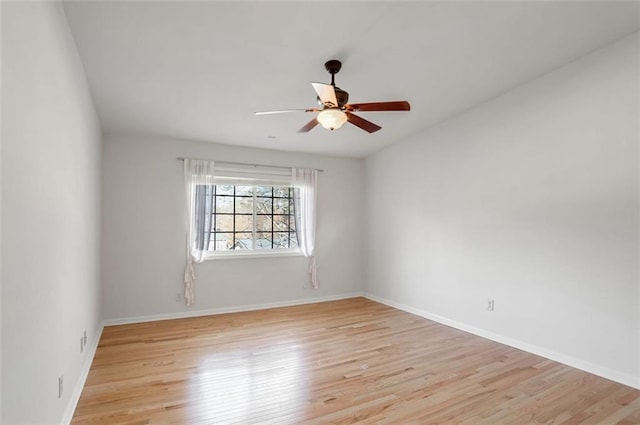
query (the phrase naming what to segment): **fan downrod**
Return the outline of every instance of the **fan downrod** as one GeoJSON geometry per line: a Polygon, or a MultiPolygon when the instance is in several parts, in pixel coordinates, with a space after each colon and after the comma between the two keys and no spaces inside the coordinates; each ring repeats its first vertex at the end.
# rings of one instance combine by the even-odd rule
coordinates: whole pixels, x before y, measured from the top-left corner
{"type": "Polygon", "coordinates": [[[339,60],[333,59],[334,60],[330,60],[325,63],[325,68],[331,75],[331,85],[335,87],[335,74],[339,72],[341,68],[342,64],[339,60]]]}

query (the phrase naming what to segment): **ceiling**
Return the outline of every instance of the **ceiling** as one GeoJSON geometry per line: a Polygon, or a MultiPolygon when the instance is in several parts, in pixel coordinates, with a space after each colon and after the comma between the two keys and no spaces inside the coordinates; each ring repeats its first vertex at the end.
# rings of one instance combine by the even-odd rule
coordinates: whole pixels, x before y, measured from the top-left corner
{"type": "Polygon", "coordinates": [[[81,56],[104,133],[144,135],[361,158],[406,138],[639,29],[639,2],[397,2],[290,2],[188,2],[66,1],[64,7],[81,56]],[[323,63],[335,57],[344,63],[336,79],[337,85],[350,93],[350,102],[409,100],[413,109],[409,112],[364,112],[360,115],[384,127],[372,135],[348,124],[334,132],[318,127],[305,135],[296,131],[314,116],[310,113],[253,116],[254,111],[313,107],[317,105],[311,82],[330,82],[323,63]]]}

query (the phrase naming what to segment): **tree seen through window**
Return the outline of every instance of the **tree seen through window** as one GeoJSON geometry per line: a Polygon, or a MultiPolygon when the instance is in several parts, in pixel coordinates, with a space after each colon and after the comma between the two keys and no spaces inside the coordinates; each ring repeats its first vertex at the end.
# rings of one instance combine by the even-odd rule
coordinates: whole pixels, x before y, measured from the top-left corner
{"type": "Polygon", "coordinates": [[[206,198],[207,214],[211,215],[209,234],[209,244],[208,251],[235,251],[287,249],[297,249],[297,243],[294,214],[293,193],[293,188],[284,186],[224,185],[212,185],[206,187],[206,198]]]}

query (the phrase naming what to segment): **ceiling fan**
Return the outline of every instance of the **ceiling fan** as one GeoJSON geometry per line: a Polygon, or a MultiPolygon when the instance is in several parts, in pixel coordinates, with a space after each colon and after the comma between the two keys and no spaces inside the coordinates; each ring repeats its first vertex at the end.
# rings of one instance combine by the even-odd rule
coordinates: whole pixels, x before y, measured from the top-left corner
{"type": "Polygon", "coordinates": [[[332,59],[325,63],[325,68],[331,75],[331,84],[317,83],[311,83],[317,94],[317,100],[322,108],[295,109],[257,112],[254,115],[263,115],[294,112],[318,112],[318,115],[301,128],[299,132],[304,133],[309,131],[319,124],[328,129],[332,130],[340,128],[346,121],[370,133],[378,131],[381,127],[353,113],[356,112],[387,111],[410,111],[410,104],[406,101],[392,101],[348,104],[349,93],[335,86],[335,75],[341,70],[342,64],[339,60],[332,59]]]}

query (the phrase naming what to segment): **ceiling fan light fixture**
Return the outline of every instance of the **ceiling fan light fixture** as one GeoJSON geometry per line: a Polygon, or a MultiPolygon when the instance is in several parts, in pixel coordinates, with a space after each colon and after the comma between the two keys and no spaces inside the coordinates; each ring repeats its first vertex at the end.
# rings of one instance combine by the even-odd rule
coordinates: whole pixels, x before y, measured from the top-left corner
{"type": "Polygon", "coordinates": [[[331,130],[337,129],[341,127],[347,120],[347,115],[342,110],[335,108],[331,108],[329,109],[325,109],[320,112],[317,117],[317,121],[325,128],[331,130]]]}
{"type": "Polygon", "coordinates": [[[313,108],[267,111],[254,113],[258,115],[263,115],[298,111],[319,113],[297,132],[301,133],[307,133],[320,124],[326,129],[333,130],[340,128],[347,121],[351,124],[369,133],[373,133],[382,130],[380,126],[359,116],[353,112],[388,111],[410,111],[410,104],[406,101],[387,101],[349,104],[349,93],[335,86],[335,75],[341,68],[342,63],[338,60],[331,60],[325,63],[325,68],[331,75],[331,84],[314,82],[310,83],[316,93],[320,108],[313,108]]]}

